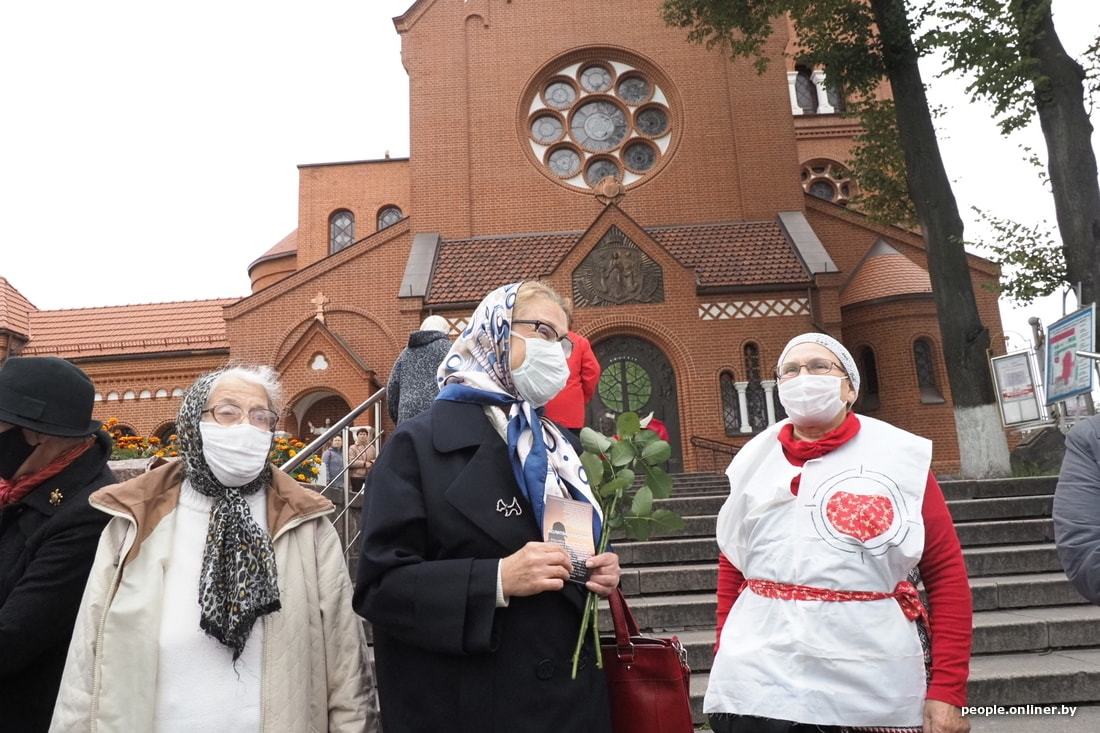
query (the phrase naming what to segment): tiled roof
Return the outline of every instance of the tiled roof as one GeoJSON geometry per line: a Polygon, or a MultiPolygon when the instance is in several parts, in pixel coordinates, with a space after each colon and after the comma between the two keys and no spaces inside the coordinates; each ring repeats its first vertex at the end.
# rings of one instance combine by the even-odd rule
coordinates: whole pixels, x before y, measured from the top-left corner
{"type": "Polygon", "coordinates": [[[777,221],[755,221],[653,228],[645,229],[679,261],[696,272],[701,287],[750,286],[769,284],[808,284],[812,280],[784,235],[777,221]]]}
{"type": "Polygon", "coordinates": [[[297,239],[298,230],[295,229],[254,261],[248,267],[248,271],[257,264],[262,261],[293,253],[298,250],[297,239]]]}
{"type": "MultiPolygon", "coordinates": [[[[748,286],[777,283],[802,284],[812,281],[776,221],[768,222],[742,222],[650,228],[645,230],[677,260],[695,271],[701,287],[748,286]]],[[[441,242],[426,300],[429,304],[476,302],[493,288],[505,283],[549,273],[577,242],[583,232],[528,234],[447,241],[441,242]]]]}
{"type": "Polygon", "coordinates": [[[23,355],[48,354],[74,358],[94,356],[216,349],[228,348],[222,308],[238,299],[201,300],[77,309],[37,311],[30,315],[31,340],[22,351],[23,355]]]}
{"type": "Polygon", "coordinates": [[[925,270],[889,245],[880,240],[869,253],[855,271],[840,293],[840,305],[846,306],[861,302],[902,295],[928,293],[932,291],[929,275],[925,270]]]}
{"type": "Polygon", "coordinates": [[[0,330],[6,330],[26,336],[30,333],[30,314],[37,309],[15,288],[4,277],[0,277],[0,330]]]}
{"type": "Polygon", "coordinates": [[[428,292],[425,299],[426,303],[457,303],[478,302],[487,293],[500,285],[549,273],[576,243],[583,232],[527,234],[498,237],[485,237],[462,240],[442,241],[439,246],[428,292]]]}

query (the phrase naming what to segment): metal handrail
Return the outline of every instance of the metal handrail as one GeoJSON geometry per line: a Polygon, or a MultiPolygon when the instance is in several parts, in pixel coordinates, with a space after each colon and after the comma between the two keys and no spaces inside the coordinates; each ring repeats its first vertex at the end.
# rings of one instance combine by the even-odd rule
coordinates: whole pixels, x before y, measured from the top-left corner
{"type": "Polygon", "coordinates": [[[709,451],[710,462],[711,470],[718,470],[718,464],[716,458],[717,454],[722,454],[733,456],[737,454],[741,447],[739,446],[697,436],[691,436],[690,441],[691,445],[709,451]]]}
{"type": "MultiPolygon", "coordinates": [[[[352,460],[357,458],[371,449],[379,450],[384,432],[380,427],[382,422],[381,401],[387,392],[383,387],[331,426],[279,468],[289,474],[308,458],[318,452],[320,448],[338,434],[342,434],[356,418],[368,409],[373,408],[375,433],[372,439],[352,460]]],[[[361,533],[358,529],[352,538],[351,533],[350,510],[354,502],[365,494],[365,486],[351,492],[349,469],[352,461],[348,460],[349,451],[355,447],[347,440],[343,448],[343,467],[335,477],[326,477],[328,481],[320,493],[326,492],[338,482],[342,482],[343,494],[343,507],[333,521],[334,525],[343,522],[344,555],[346,561],[361,533]]]]}

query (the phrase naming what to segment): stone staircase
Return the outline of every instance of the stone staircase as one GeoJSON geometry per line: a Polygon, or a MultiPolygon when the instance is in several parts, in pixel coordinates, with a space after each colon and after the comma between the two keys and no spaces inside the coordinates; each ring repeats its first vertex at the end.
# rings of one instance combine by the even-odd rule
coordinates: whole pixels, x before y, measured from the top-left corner
{"type": "MultiPolygon", "coordinates": [[[[974,601],[974,630],[969,705],[1011,705],[1100,702],[1100,609],[1087,604],[1072,588],[1060,568],[1053,542],[1051,512],[1056,476],[1004,480],[946,481],[942,485],[962,543],[974,601]]],[[[677,634],[685,646],[693,673],[691,689],[696,721],[702,721],[702,700],[712,657],[714,633],[717,545],[714,539],[716,516],[729,489],[724,476],[712,474],[686,474],[675,476],[673,498],[658,503],[684,516],[685,528],[673,535],[642,542],[619,541],[615,544],[623,565],[622,588],[644,633],[659,635],[677,634]]],[[[605,613],[601,625],[610,627],[605,613]]]]}

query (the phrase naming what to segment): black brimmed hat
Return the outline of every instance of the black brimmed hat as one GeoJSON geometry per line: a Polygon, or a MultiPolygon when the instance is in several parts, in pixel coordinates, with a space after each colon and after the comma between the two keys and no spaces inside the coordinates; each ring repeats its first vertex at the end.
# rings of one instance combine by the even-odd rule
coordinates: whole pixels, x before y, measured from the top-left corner
{"type": "Polygon", "coordinates": [[[92,381],[81,369],[60,357],[11,357],[0,368],[0,421],[50,435],[66,437],[79,437],[92,434],[100,428],[101,422],[91,419],[94,403],[94,387],[92,381]]]}

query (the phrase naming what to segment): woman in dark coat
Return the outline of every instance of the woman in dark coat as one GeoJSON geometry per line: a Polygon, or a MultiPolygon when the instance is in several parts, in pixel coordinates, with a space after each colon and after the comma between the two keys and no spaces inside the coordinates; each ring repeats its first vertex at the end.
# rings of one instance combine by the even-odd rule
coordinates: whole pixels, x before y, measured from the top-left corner
{"type": "Polygon", "coordinates": [[[107,465],[112,441],[91,418],[95,390],[90,379],[77,367],[57,357],[17,357],[8,359],[0,370],[0,731],[31,733],[48,730],[74,622],[101,531],[108,517],[87,504],[90,492],[115,481],[107,465]]]}
{"type": "MultiPolygon", "coordinates": [[[[593,504],[594,532],[602,519],[573,448],[554,424],[541,419],[535,411],[563,387],[567,374],[566,316],[559,296],[541,282],[506,285],[485,297],[439,370],[441,393],[429,411],[403,424],[391,438],[369,477],[355,608],[373,624],[381,710],[386,733],[450,731],[475,733],[578,732],[611,730],[606,685],[587,641],[576,681],[571,679],[571,659],[583,608],[585,587],[567,581],[571,561],[563,548],[543,542],[542,511],[546,498],[555,495],[593,504]]],[[[588,559],[588,589],[606,596],[619,584],[618,557],[607,552],[588,559]]]]}

